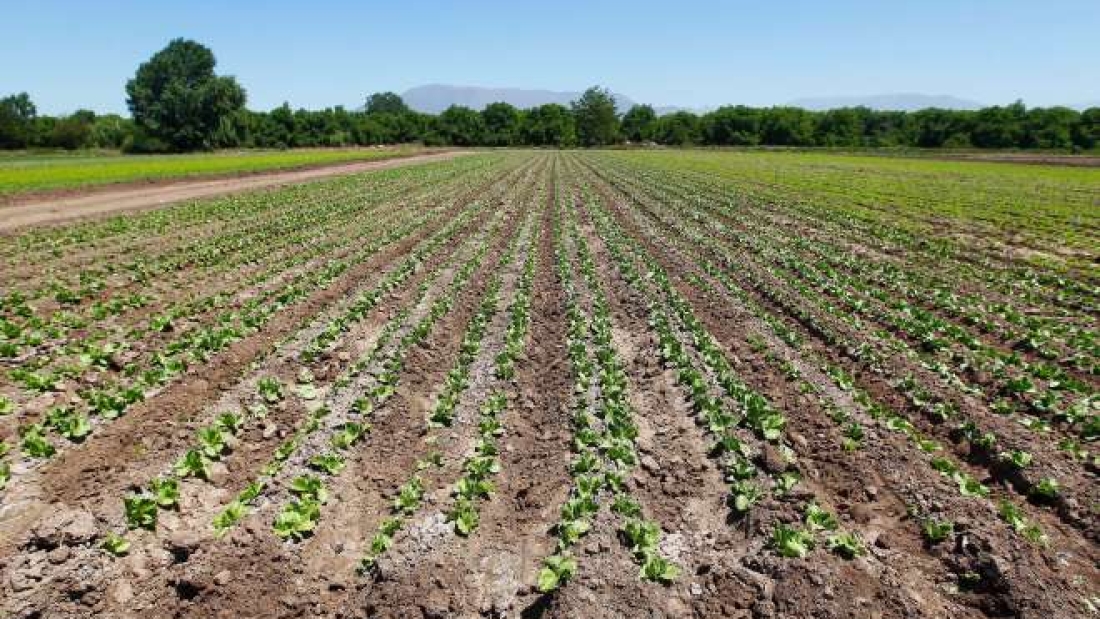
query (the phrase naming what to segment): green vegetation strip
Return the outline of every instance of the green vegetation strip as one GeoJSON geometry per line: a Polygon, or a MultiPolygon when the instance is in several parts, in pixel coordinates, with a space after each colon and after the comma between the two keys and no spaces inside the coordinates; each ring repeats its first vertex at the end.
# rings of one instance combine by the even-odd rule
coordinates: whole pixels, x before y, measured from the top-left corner
{"type": "Polygon", "coordinates": [[[76,188],[117,183],[261,172],[339,163],[382,160],[414,154],[417,149],[399,147],[380,149],[314,149],[279,151],[249,151],[179,155],[133,156],[98,156],[43,158],[37,157],[0,159],[0,197],[38,191],[76,188]]]}

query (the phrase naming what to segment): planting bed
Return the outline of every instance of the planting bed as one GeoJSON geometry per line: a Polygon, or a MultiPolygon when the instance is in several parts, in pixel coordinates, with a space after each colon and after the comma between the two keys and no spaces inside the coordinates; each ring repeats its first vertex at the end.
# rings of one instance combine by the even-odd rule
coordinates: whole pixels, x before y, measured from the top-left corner
{"type": "Polygon", "coordinates": [[[1086,617],[1100,608],[1098,297],[1098,172],[1006,164],[916,161],[799,154],[669,151],[479,154],[0,237],[0,604],[0,617],[1086,617]]]}

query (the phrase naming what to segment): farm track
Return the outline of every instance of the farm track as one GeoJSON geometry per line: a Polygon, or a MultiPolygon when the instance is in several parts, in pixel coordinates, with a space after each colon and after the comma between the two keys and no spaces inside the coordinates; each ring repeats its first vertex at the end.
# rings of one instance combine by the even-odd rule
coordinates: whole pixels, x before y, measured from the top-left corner
{"type": "Polygon", "coordinates": [[[3,217],[0,221],[0,231],[62,223],[78,219],[101,216],[122,211],[137,211],[164,206],[185,200],[197,199],[288,184],[305,182],[321,178],[359,173],[414,163],[444,160],[465,154],[460,152],[446,152],[437,154],[415,155],[390,160],[333,165],[307,169],[249,175],[229,178],[172,183],[154,187],[143,186],[96,191],[89,195],[73,197],[50,198],[42,202],[27,202],[11,206],[0,206],[3,217]]]}
{"type": "Polygon", "coordinates": [[[90,221],[0,237],[0,257],[36,256],[47,265],[40,276],[22,269],[1,299],[1,342],[15,342],[20,355],[1,360],[0,485],[0,615],[16,617],[635,617],[1043,617],[1087,617],[1100,602],[1095,433],[1098,410],[1092,275],[1028,263],[983,247],[971,263],[962,244],[940,252],[952,269],[940,269],[907,215],[896,220],[875,198],[919,199],[937,179],[890,174],[859,200],[860,222],[846,230],[842,185],[814,169],[803,179],[729,175],[718,159],[695,167],[612,153],[491,153],[134,214],[113,225],[90,221]],[[132,384],[143,392],[114,419],[95,406],[86,392],[132,384]],[[58,310],[93,319],[99,301],[145,293],[150,301],[74,328],[58,310]],[[83,338],[124,346],[78,368],[83,338]],[[10,370],[63,371],[55,388],[39,389],[10,370]],[[176,307],[173,329],[153,332],[145,325],[176,307]],[[806,199],[787,201],[785,191],[820,179],[806,199]],[[1034,391],[1013,393],[1004,386],[1029,376],[1034,391]],[[80,291],[76,299],[56,301],[58,284],[80,291]],[[1075,381],[1069,388],[1048,376],[1047,364],[1075,381]],[[967,275],[991,260],[998,265],[979,280],[967,275]],[[1011,450],[1028,458],[1014,467],[1001,454],[1011,450]],[[1034,348],[1016,348],[1029,333],[1041,339],[1034,348]],[[942,348],[924,349],[924,336],[945,340],[942,348]],[[146,271],[157,288],[125,275],[146,271]],[[996,374],[972,369],[1002,360],[996,374]],[[1053,495],[1035,494],[1053,478],[1053,495]],[[904,313],[898,300],[926,312],[904,313]]]}

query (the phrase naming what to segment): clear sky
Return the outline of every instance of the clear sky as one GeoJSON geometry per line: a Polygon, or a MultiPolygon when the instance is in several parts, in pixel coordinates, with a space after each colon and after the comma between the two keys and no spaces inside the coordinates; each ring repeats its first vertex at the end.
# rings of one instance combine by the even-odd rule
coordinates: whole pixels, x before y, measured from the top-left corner
{"type": "Polygon", "coordinates": [[[914,0],[910,2],[845,0],[746,2],[732,0],[620,1],[426,1],[216,1],[3,0],[0,42],[0,95],[27,90],[43,113],[66,113],[83,106],[101,112],[125,112],[124,85],[139,63],[175,37],[193,38],[215,50],[219,73],[235,75],[247,91],[252,109],[269,109],[288,100],[293,107],[359,106],[369,92],[404,89],[426,83],[579,90],[598,83],[641,102],[698,107],[732,103],[769,106],[802,97],[914,92],[951,95],[997,105],[1021,98],[1030,105],[1076,104],[1100,100],[1100,0],[914,0]]]}

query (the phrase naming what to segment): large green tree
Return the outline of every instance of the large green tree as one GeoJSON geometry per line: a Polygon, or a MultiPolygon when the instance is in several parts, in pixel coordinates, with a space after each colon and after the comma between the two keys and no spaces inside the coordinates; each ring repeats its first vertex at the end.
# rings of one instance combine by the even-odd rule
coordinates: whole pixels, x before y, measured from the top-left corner
{"type": "Polygon", "coordinates": [[[699,142],[701,134],[699,118],[693,113],[686,111],[681,111],[666,115],[657,118],[653,130],[653,136],[660,144],[683,146],[699,142]]]}
{"type": "Polygon", "coordinates": [[[213,148],[215,133],[224,120],[243,108],[246,97],[243,88],[231,77],[217,76],[214,72],[216,61],[211,50],[195,41],[175,39],[139,67],[134,78],[127,83],[128,105],[138,130],[162,143],[170,150],[183,151],[213,148]]]}
{"type": "Polygon", "coordinates": [[[619,127],[619,120],[617,115],[615,99],[608,89],[597,87],[591,87],[583,93],[577,101],[572,102],[571,106],[575,119],[577,135],[579,143],[584,146],[598,146],[611,144],[618,141],[619,127]]]}
{"type": "Polygon", "coordinates": [[[37,110],[26,91],[18,94],[7,96],[0,100],[0,148],[12,149],[17,148],[23,148],[30,144],[34,135],[35,119],[37,110]]]}
{"type": "Polygon", "coordinates": [[[761,143],[771,145],[798,146],[812,145],[815,126],[815,118],[814,114],[803,109],[794,107],[773,107],[764,110],[761,123],[761,143]]]}
{"type": "Polygon", "coordinates": [[[756,145],[760,143],[761,137],[761,120],[763,113],[760,109],[743,106],[724,106],[704,116],[702,122],[704,139],[707,144],[720,145],[756,145]]]}
{"type": "Polygon", "coordinates": [[[1080,116],[1072,131],[1072,138],[1075,146],[1086,149],[1094,148],[1100,144],[1100,107],[1092,107],[1083,111],[1080,116]]]}
{"type": "Polygon", "coordinates": [[[540,146],[570,147],[576,145],[576,131],[574,119],[569,109],[561,105],[552,103],[539,106],[528,111],[524,116],[521,131],[521,136],[524,144],[540,146]]]}
{"type": "Polygon", "coordinates": [[[505,102],[496,102],[488,105],[481,113],[481,117],[484,128],[484,144],[491,146],[507,146],[517,144],[519,140],[520,114],[515,107],[505,102]]]}
{"type": "Polygon", "coordinates": [[[483,127],[481,117],[479,113],[467,107],[452,105],[442,112],[437,119],[437,129],[447,144],[462,146],[470,146],[482,144],[483,127]]]}
{"type": "Polygon", "coordinates": [[[395,93],[387,91],[378,93],[371,94],[367,99],[365,107],[366,114],[402,114],[411,111],[401,97],[395,93]]]}
{"type": "Polygon", "coordinates": [[[626,140],[637,143],[653,140],[657,116],[652,105],[633,105],[622,118],[622,133],[626,140]]]}

